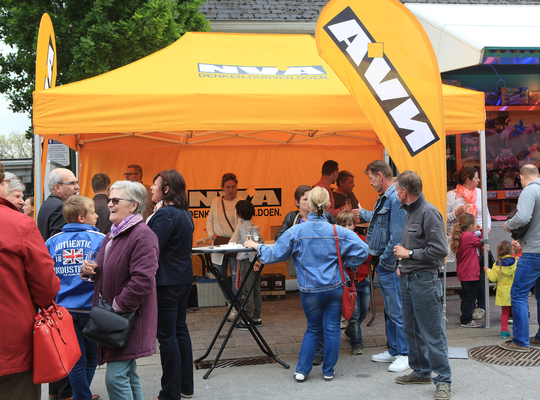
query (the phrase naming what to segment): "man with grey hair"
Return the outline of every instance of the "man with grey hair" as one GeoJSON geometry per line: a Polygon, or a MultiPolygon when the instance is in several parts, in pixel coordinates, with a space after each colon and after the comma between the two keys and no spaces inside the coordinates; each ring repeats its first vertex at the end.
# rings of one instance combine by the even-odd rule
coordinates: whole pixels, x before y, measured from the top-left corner
{"type": "Polygon", "coordinates": [[[530,223],[530,227],[519,241],[522,248],[522,256],[519,258],[511,290],[511,302],[513,314],[513,339],[499,342],[498,345],[505,350],[520,352],[529,352],[531,345],[539,348],[540,342],[534,336],[529,339],[528,297],[528,293],[540,276],[540,231],[538,227],[540,223],[540,181],[538,169],[535,165],[527,164],[522,167],[520,171],[521,184],[523,188],[518,200],[516,214],[504,224],[504,229],[511,232],[530,223]]]}
{"type": "Polygon", "coordinates": [[[58,168],[51,171],[47,183],[48,189],[50,193],[49,197],[44,201],[39,211],[37,223],[40,232],[45,242],[50,237],[62,231],[62,228],[66,223],[62,214],[62,207],[65,200],[70,197],[77,194],[80,188],[77,179],[71,170],[63,168],[58,168]]]}
{"type": "Polygon", "coordinates": [[[402,245],[395,245],[393,251],[399,262],[396,272],[399,277],[402,303],[402,314],[404,330],[409,350],[409,365],[413,373],[395,378],[398,384],[429,384],[433,381],[436,385],[435,400],[445,400],[451,398],[451,374],[441,301],[442,295],[442,286],[438,274],[438,269],[444,262],[447,252],[447,243],[444,220],[440,212],[426,200],[422,192],[422,181],[419,175],[412,171],[405,171],[396,178],[397,196],[403,209],[407,212],[402,238],[402,245]],[[438,374],[433,379],[432,372],[438,374]]]}
{"type": "Polygon", "coordinates": [[[354,179],[354,175],[350,172],[346,170],[341,170],[338,174],[336,181],[337,189],[333,191],[334,200],[335,204],[335,208],[341,208],[347,204],[351,205],[353,209],[358,208],[358,201],[353,192],[352,191],[355,186],[354,179]]]}

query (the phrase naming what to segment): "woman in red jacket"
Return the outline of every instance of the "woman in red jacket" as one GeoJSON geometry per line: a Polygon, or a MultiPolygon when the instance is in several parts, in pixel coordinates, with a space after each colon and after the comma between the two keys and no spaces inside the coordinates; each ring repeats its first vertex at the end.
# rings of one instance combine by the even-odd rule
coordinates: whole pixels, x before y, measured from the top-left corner
{"type": "Polygon", "coordinates": [[[2,397],[11,400],[37,400],[41,398],[40,385],[33,384],[33,353],[32,328],[37,307],[46,308],[55,297],[60,287],[60,282],[53,269],[54,263],[50,256],[34,221],[20,212],[13,204],[5,199],[8,185],[4,181],[4,166],[0,162],[0,218],[2,225],[0,232],[0,274],[2,278],[2,289],[0,293],[0,318],[3,326],[10,329],[0,329],[0,392],[2,397]]]}

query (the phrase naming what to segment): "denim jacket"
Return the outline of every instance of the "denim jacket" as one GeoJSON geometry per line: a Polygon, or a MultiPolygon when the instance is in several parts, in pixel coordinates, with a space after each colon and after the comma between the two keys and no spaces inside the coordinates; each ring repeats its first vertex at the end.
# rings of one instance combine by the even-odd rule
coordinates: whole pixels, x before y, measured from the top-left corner
{"type": "MultiPolygon", "coordinates": [[[[268,264],[285,261],[292,256],[297,275],[298,288],[302,292],[322,292],[331,290],[343,285],[337,253],[335,238],[333,227],[324,216],[318,217],[315,213],[310,213],[305,223],[295,225],[283,233],[273,246],[262,245],[258,247],[258,257],[263,264],[268,264]]],[[[367,245],[360,239],[356,233],[340,226],[336,226],[337,230],[341,255],[344,269],[348,267],[354,270],[365,261],[368,255],[367,245]]],[[[344,279],[349,280],[347,272],[344,279]]]]}
{"type": "Polygon", "coordinates": [[[393,247],[397,244],[401,242],[406,216],[406,211],[400,208],[400,203],[397,197],[397,191],[394,183],[387,189],[385,193],[380,195],[374,207],[374,211],[369,211],[362,208],[359,212],[359,216],[365,221],[370,223],[366,237],[366,242],[369,246],[369,254],[375,256],[380,256],[379,263],[382,267],[388,270],[394,270],[396,265],[396,259],[393,253],[393,247]]]}

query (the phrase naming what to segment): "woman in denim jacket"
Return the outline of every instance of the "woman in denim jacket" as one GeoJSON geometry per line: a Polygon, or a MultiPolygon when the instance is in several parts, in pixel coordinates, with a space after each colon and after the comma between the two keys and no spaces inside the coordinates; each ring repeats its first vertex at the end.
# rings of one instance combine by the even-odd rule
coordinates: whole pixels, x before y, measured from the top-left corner
{"type": "MultiPolygon", "coordinates": [[[[308,203],[311,211],[306,222],[292,227],[285,232],[273,246],[259,245],[252,241],[245,242],[245,246],[256,249],[258,257],[263,264],[269,264],[284,261],[292,256],[297,275],[298,287],[301,293],[301,299],[308,326],[304,336],[294,377],[299,382],[303,382],[311,371],[317,344],[323,333],[325,342],[323,370],[325,380],[331,380],[334,375],[334,367],[337,362],[340,342],[340,323],[343,286],[340,270],[333,227],[323,214],[329,203],[329,194],[324,188],[316,187],[309,194],[308,203]]],[[[367,246],[354,232],[336,225],[343,266],[355,269],[365,261],[368,255],[367,246]]],[[[349,275],[345,274],[347,281],[349,275]]]]}

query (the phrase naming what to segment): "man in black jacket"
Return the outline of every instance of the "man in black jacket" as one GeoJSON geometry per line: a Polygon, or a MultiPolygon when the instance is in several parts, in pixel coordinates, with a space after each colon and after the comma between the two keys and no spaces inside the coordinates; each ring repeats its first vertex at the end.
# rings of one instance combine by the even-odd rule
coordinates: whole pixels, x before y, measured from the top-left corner
{"type": "Polygon", "coordinates": [[[50,174],[47,183],[50,193],[49,197],[45,200],[41,207],[38,215],[37,224],[39,230],[45,242],[50,237],[62,231],[62,227],[66,224],[62,214],[62,207],[65,200],[70,197],[77,194],[80,188],[77,179],[71,170],[63,168],[56,168],[50,174]]]}
{"type": "Polygon", "coordinates": [[[394,247],[394,253],[399,262],[396,272],[399,277],[402,301],[402,312],[404,331],[409,350],[409,365],[413,372],[408,375],[397,377],[396,382],[400,384],[429,384],[433,381],[436,385],[435,400],[451,399],[451,372],[441,304],[442,286],[438,274],[438,268],[443,265],[447,250],[447,246],[444,221],[442,215],[433,205],[426,201],[422,192],[422,179],[413,171],[404,171],[396,180],[397,196],[403,209],[407,211],[401,244],[394,247]],[[432,379],[432,371],[438,375],[432,379]]]}
{"type": "Polygon", "coordinates": [[[95,210],[98,216],[98,220],[96,226],[102,234],[107,234],[110,230],[112,223],[109,219],[108,199],[111,181],[108,175],[104,173],[98,173],[93,176],[91,182],[92,188],[95,194],[94,198],[95,210]]]}

